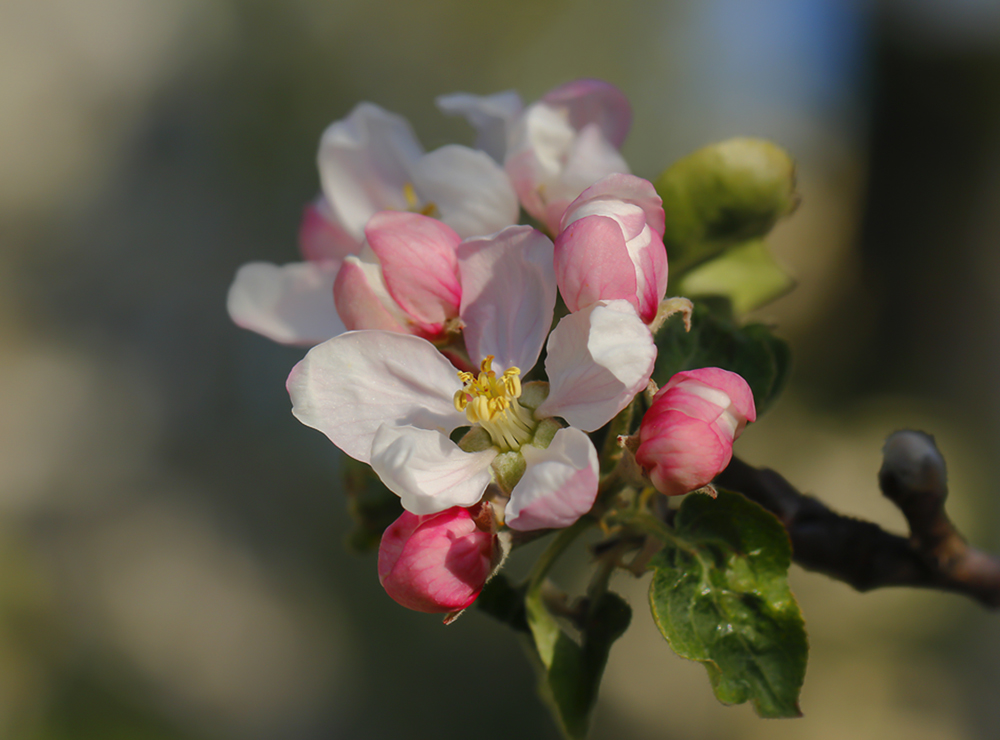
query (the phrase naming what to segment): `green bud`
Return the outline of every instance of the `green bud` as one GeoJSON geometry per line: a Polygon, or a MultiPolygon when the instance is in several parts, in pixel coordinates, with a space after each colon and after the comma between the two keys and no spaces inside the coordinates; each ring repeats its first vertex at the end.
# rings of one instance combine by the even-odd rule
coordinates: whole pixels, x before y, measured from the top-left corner
{"type": "Polygon", "coordinates": [[[733,138],[698,150],[678,161],[661,174],[654,184],[662,199],[666,218],[664,241],[669,256],[672,275],[713,257],[730,246],[766,235],[780,218],[793,212],[799,201],[795,188],[794,162],[784,150],[768,141],[749,138],[733,138]]]}

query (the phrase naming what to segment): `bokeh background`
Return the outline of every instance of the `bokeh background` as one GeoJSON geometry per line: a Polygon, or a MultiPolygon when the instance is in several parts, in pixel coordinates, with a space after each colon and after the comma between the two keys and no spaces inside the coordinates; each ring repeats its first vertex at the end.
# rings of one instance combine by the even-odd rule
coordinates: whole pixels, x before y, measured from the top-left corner
{"type": "MultiPolygon", "coordinates": [[[[482,3],[465,0],[0,0],[0,737],[18,740],[153,740],[375,738],[556,738],[556,731],[534,695],[534,677],[513,635],[474,610],[450,627],[392,604],[378,586],[374,558],[347,554],[342,542],[349,528],[334,447],[291,417],[282,381],[301,353],[231,326],[224,309],[225,292],[238,264],[255,259],[292,261],[300,210],[319,188],[314,159],[321,130],[365,99],[409,117],[427,149],[473,138],[462,122],[438,115],[432,97],[454,91],[489,93],[516,87],[528,102],[570,78],[597,76],[620,85],[633,103],[636,123],[623,151],[637,174],[650,177],[698,146],[737,134],[771,137],[798,158],[803,206],[772,235],[773,250],[800,282],[797,291],[759,313],[793,344],[796,362],[787,396],[739,441],[738,455],[771,467],[836,508],[902,531],[902,519],[876,491],[881,442],[894,429],[913,426],[934,433],[949,462],[952,516],[975,544],[1000,552],[1000,290],[1000,5],[993,0],[683,0],[610,4],[593,0],[540,0],[482,3]]],[[[889,589],[865,595],[796,567],[791,577],[809,627],[812,652],[798,721],[767,721],[715,702],[702,667],[675,657],[649,621],[644,581],[615,581],[636,608],[633,627],[612,652],[595,725],[595,738],[971,740],[996,737],[1000,722],[1000,616],[954,595],[889,589]]]]}

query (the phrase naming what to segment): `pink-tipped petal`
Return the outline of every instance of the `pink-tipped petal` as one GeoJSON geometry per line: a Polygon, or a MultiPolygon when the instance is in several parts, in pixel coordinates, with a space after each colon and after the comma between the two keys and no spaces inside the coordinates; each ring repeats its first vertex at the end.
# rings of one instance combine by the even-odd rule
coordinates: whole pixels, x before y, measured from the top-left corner
{"type": "Polygon", "coordinates": [[[365,235],[372,250],[377,255],[388,291],[399,307],[428,333],[440,332],[445,320],[457,316],[461,298],[456,249],[461,239],[452,229],[436,219],[409,212],[384,211],[373,215],[365,228],[365,235]]]}
{"type": "Polygon", "coordinates": [[[513,490],[505,511],[505,522],[512,529],[523,531],[547,528],[563,528],[569,526],[592,508],[598,489],[598,454],[588,436],[578,429],[565,428],[558,431],[546,450],[527,445],[520,448],[527,466],[523,476],[513,490]]]}
{"type": "Polygon", "coordinates": [[[304,424],[322,432],[348,455],[363,462],[370,462],[372,442],[380,425],[411,426],[448,433],[468,423],[465,414],[454,409],[454,394],[462,385],[452,364],[426,340],[414,336],[380,331],[359,331],[343,334],[313,348],[293,369],[287,381],[287,388],[293,403],[292,413],[304,424]]]}
{"type": "Polygon", "coordinates": [[[509,131],[522,111],[522,102],[517,92],[510,90],[488,96],[480,96],[462,93],[455,93],[438,97],[435,102],[440,110],[449,115],[463,115],[477,132],[475,147],[485,152],[498,162],[504,162],[509,131]]]}
{"type": "Polygon", "coordinates": [[[408,206],[403,187],[412,180],[411,168],[424,152],[407,121],[371,103],[359,103],[347,117],[330,125],[323,134],[318,155],[318,165],[324,194],[338,220],[359,243],[364,236],[364,226],[373,214],[384,209],[405,210],[408,206]]]}
{"type": "Polygon", "coordinates": [[[632,116],[630,104],[622,91],[612,84],[596,79],[579,79],[555,88],[544,96],[541,100],[551,106],[564,108],[568,111],[570,124],[578,130],[591,123],[597,124],[606,139],[616,148],[622,145],[630,129],[632,116]]]}
{"type": "Polygon", "coordinates": [[[517,196],[504,169],[485,153],[457,145],[447,145],[425,155],[413,167],[413,183],[424,202],[437,208],[440,220],[451,227],[463,238],[491,234],[518,221],[519,207],[517,196]]]}
{"type": "Polygon", "coordinates": [[[499,452],[494,449],[471,453],[463,451],[443,433],[409,426],[395,426],[383,425],[377,431],[371,444],[371,465],[384,484],[400,497],[404,508],[414,514],[432,514],[454,506],[470,506],[479,502],[492,476],[490,464],[499,452]]]}
{"type": "Polygon", "coordinates": [[[609,421],[630,402],[635,395],[646,387],[656,358],[656,347],[650,331],[626,301],[602,301],[563,318],[549,336],[545,366],[550,382],[550,394],[536,411],[536,416],[560,416],[573,426],[589,432],[597,429],[609,421]]]}
{"type": "Polygon", "coordinates": [[[263,262],[251,262],[240,267],[229,290],[227,298],[227,310],[234,323],[279,343],[305,346],[313,345],[342,333],[345,329],[336,312],[333,299],[333,284],[338,265],[334,263],[292,263],[281,266],[263,262]]]}
{"type": "Polygon", "coordinates": [[[350,255],[341,267],[333,286],[333,294],[338,314],[348,330],[376,329],[404,333],[408,332],[407,325],[385,288],[379,265],[350,255]]]}
{"type": "Polygon", "coordinates": [[[552,242],[540,232],[527,226],[511,226],[490,237],[466,240],[458,248],[460,273],[463,290],[460,317],[465,325],[464,338],[470,360],[477,366],[488,355],[494,355],[496,368],[519,367],[525,373],[533,367],[539,355],[552,321],[556,297],[552,242]]]}
{"type": "Polygon", "coordinates": [[[479,594],[491,570],[495,535],[480,529],[467,509],[457,507],[434,515],[418,516],[406,511],[384,531],[379,549],[378,564],[379,580],[390,597],[405,607],[419,612],[440,613],[460,610],[469,607],[479,594]]]}
{"type": "Polygon", "coordinates": [[[636,271],[629,255],[621,229],[614,219],[597,214],[573,221],[558,236],[555,243],[555,271],[560,293],[568,309],[573,313],[600,300],[622,299],[630,301],[638,312],[636,271]]]}
{"type": "Polygon", "coordinates": [[[317,262],[333,260],[339,262],[349,255],[357,253],[361,247],[361,243],[350,235],[337,220],[325,199],[321,196],[305,207],[298,234],[300,252],[306,260],[317,262]]]}

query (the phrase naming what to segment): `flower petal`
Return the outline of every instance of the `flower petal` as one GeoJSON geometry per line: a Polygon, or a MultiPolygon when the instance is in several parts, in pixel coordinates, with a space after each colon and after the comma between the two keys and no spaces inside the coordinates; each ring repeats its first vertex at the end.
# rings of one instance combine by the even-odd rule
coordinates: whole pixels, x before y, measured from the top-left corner
{"type": "Polygon", "coordinates": [[[601,299],[629,299],[638,312],[636,293],[637,289],[636,268],[630,256],[621,228],[613,218],[600,215],[590,215],[573,221],[562,230],[556,240],[555,267],[560,292],[568,309],[573,313],[601,299]]]}
{"type": "Polygon", "coordinates": [[[348,330],[376,329],[404,333],[408,333],[406,320],[386,289],[379,264],[353,255],[347,258],[338,273],[333,288],[334,301],[337,307],[337,312],[348,330]]]}
{"type": "Polygon", "coordinates": [[[413,426],[448,433],[468,423],[465,414],[454,408],[454,393],[463,386],[453,365],[426,340],[411,335],[377,331],[360,331],[343,334],[313,348],[293,369],[286,383],[293,403],[292,413],[303,423],[322,432],[347,454],[363,462],[369,462],[374,437],[380,426],[413,426]]]}
{"type": "Polygon", "coordinates": [[[326,261],[331,260],[342,261],[346,256],[359,252],[362,243],[352,237],[337,220],[335,215],[322,195],[305,207],[298,234],[300,252],[307,261],[326,261]]]}
{"type": "Polygon", "coordinates": [[[337,335],[345,330],[335,311],[332,290],[338,266],[337,262],[319,263],[311,262],[287,264],[280,266],[264,262],[251,262],[240,267],[228,292],[227,309],[232,320],[239,326],[256,332],[276,342],[297,345],[313,345],[337,335]]]}
{"type": "Polygon", "coordinates": [[[488,96],[480,96],[463,93],[457,93],[440,96],[435,101],[439,109],[446,114],[464,116],[477,132],[474,146],[490,155],[495,161],[503,163],[510,129],[522,110],[522,102],[517,92],[510,90],[488,96]]]}
{"type": "Polygon", "coordinates": [[[595,79],[579,79],[555,88],[542,98],[542,102],[554,107],[562,107],[568,110],[569,123],[578,130],[591,123],[597,124],[604,136],[616,149],[621,146],[630,128],[632,115],[630,105],[624,93],[617,87],[604,81],[595,79]]]}
{"type": "Polygon", "coordinates": [[[490,465],[498,453],[496,449],[470,453],[462,450],[443,433],[410,426],[381,425],[373,438],[371,453],[371,465],[384,484],[400,497],[404,508],[412,513],[420,515],[437,513],[454,506],[471,507],[480,500],[492,476],[490,465]]]}
{"type": "Polygon", "coordinates": [[[357,105],[347,117],[330,125],[322,136],[318,158],[318,165],[324,194],[337,218],[351,236],[360,242],[363,237],[365,223],[377,211],[388,209],[405,210],[409,205],[404,194],[404,186],[412,180],[411,167],[424,153],[407,120],[370,103],[364,102],[357,105]]]}
{"type": "Polygon", "coordinates": [[[440,332],[444,321],[458,315],[461,296],[456,250],[461,238],[449,227],[436,219],[414,213],[390,211],[383,211],[373,215],[364,229],[368,243],[380,262],[385,283],[389,293],[402,310],[431,334],[440,332]]]}
{"type": "Polygon", "coordinates": [[[604,425],[629,403],[636,394],[646,387],[656,358],[656,347],[649,330],[627,301],[599,301],[578,312],[564,317],[550,335],[545,366],[550,382],[550,394],[536,411],[536,416],[561,416],[573,426],[590,432],[604,425]]]}
{"type": "Polygon", "coordinates": [[[494,355],[496,365],[501,371],[514,365],[526,373],[535,365],[552,321],[556,296],[552,242],[540,232],[527,226],[511,226],[492,236],[467,240],[458,247],[459,265],[463,290],[460,317],[465,325],[464,332],[466,346],[471,362],[477,366],[488,355],[494,355]]]}
{"type": "Polygon", "coordinates": [[[524,474],[513,490],[505,511],[505,523],[512,529],[522,531],[546,528],[562,528],[570,525],[591,509],[598,491],[598,454],[586,433],[574,428],[563,428],[558,431],[546,450],[527,444],[520,449],[527,466],[524,474]]]}
{"type": "Polygon", "coordinates": [[[425,155],[415,163],[412,172],[414,186],[424,201],[437,207],[442,221],[452,227],[463,238],[491,234],[519,220],[519,206],[517,196],[504,169],[484,152],[457,145],[447,145],[425,155]]]}

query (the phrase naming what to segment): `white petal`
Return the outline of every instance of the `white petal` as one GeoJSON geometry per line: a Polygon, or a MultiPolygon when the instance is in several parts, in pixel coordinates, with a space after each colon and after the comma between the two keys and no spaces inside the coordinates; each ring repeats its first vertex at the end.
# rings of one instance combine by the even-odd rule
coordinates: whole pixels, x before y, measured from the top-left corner
{"type": "Polygon", "coordinates": [[[465,414],[454,409],[453,395],[462,385],[453,366],[432,344],[416,336],[380,331],[358,331],[343,334],[313,348],[293,369],[286,383],[293,403],[293,414],[303,423],[322,432],[347,454],[364,462],[369,462],[374,435],[380,426],[412,426],[448,433],[468,423],[465,414]]]}
{"type": "Polygon", "coordinates": [[[604,425],[629,403],[634,396],[646,387],[656,358],[656,348],[650,331],[627,301],[599,301],[580,311],[564,317],[550,334],[545,365],[550,382],[550,394],[536,412],[538,416],[561,416],[573,426],[590,432],[604,425]]]}
{"type": "Polygon", "coordinates": [[[313,345],[344,332],[345,328],[337,315],[333,298],[333,284],[339,266],[338,262],[318,263],[314,262],[292,263],[280,266],[264,262],[251,262],[240,267],[228,292],[227,309],[234,323],[280,343],[300,345],[313,345]]]}
{"type": "Polygon", "coordinates": [[[463,451],[443,433],[409,426],[396,427],[384,425],[378,429],[372,444],[371,465],[385,485],[399,496],[405,509],[417,515],[433,514],[454,506],[470,507],[479,501],[491,479],[490,464],[498,453],[495,449],[472,453],[463,451]]]}
{"type": "Polygon", "coordinates": [[[491,234],[518,221],[519,213],[518,199],[505,170],[485,153],[457,145],[447,145],[420,158],[414,165],[412,171],[413,183],[422,201],[427,204],[433,203],[440,212],[440,220],[450,226],[463,238],[491,234]]]}
{"type": "Polygon", "coordinates": [[[406,210],[408,206],[404,193],[404,186],[412,181],[411,167],[422,156],[423,150],[406,120],[371,103],[359,103],[349,116],[330,125],[323,134],[318,155],[318,163],[323,193],[343,226],[359,243],[364,237],[363,228],[368,219],[379,210],[406,210]]]}
{"type": "Polygon", "coordinates": [[[527,374],[537,360],[552,321],[556,297],[552,242],[540,232],[527,226],[512,226],[490,237],[466,240],[458,247],[459,267],[463,291],[460,316],[465,325],[464,334],[467,351],[473,364],[477,365],[488,355],[495,355],[494,367],[502,371],[514,365],[527,374]]]}
{"type": "Polygon", "coordinates": [[[441,96],[436,99],[437,107],[447,114],[464,116],[477,132],[475,147],[486,152],[497,162],[503,163],[510,130],[522,110],[522,102],[519,95],[513,89],[488,96],[480,96],[462,93],[457,93],[441,96]]]}
{"type": "Polygon", "coordinates": [[[558,431],[547,449],[540,449],[528,444],[520,448],[527,466],[524,475],[515,487],[505,510],[505,523],[513,529],[522,531],[546,528],[562,528],[570,525],[591,509],[598,491],[598,454],[588,436],[577,428],[565,428],[558,431]]]}

